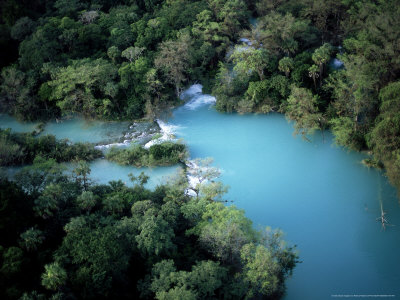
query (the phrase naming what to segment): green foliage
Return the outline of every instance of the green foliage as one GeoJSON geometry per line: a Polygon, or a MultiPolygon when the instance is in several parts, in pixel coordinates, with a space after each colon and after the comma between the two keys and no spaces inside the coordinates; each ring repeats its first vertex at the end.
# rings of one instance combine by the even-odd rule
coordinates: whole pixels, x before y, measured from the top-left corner
{"type": "Polygon", "coordinates": [[[15,22],[15,23],[11,29],[11,37],[14,39],[21,41],[25,39],[28,36],[33,33],[34,29],[35,31],[36,24],[33,20],[28,17],[23,17],[19,19],[15,22]]]}
{"type": "Polygon", "coordinates": [[[110,46],[112,47],[108,48],[107,53],[108,57],[111,59],[113,63],[116,63],[119,58],[120,58],[121,54],[121,53],[117,47],[115,46],[110,46]]]}
{"type": "Polygon", "coordinates": [[[36,199],[33,208],[36,214],[45,219],[53,216],[55,212],[59,209],[60,202],[65,201],[62,186],[58,184],[52,184],[47,185],[43,191],[41,196],[36,199]]]}
{"type": "Polygon", "coordinates": [[[262,49],[258,49],[250,48],[244,49],[240,46],[237,46],[231,58],[235,64],[234,71],[241,73],[245,75],[250,75],[252,71],[256,71],[261,81],[265,79],[264,70],[271,72],[276,69],[276,62],[274,61],[275,57],[269,54],[268,50],[262,49]]]}
{"type": "Polygon", "coordinates": [[[142,165],[147,157],[147,150],[141,146],[137,144],[135,144],[126,149],[121,149],[114,147],[111,148],[109,152],[106,153],[106,158],[109,160],[114,161],[120,164],[127,165],[131,165],[142,166],[142,165]]]}
{"type": "Polygon", "coordinates": [[[215,0],[208,3],[213,10],[218,20],[222,25],[222,31],[232,39],[236,38],[241,26],[247,22],[249,15],[247,8],[246,2],[242,0],[231,0],[223,1],[215,0]]]}
{"type": "MultiPolygon", "coordinates": [[[[221,66],[213,91],[217,98],[217,109],[223,111],[231,111],[235,110],[242,113],[257,112],[267,113],[278,109],[286,100],[290,92],[290,85],[294,82],[298,85],[304,85],[308,88],[308,70],[311,56],[308,52],[304,52],[293,58],[291,57],[301,51],[315,47],[318,40],[313,27],[308,20],[300,18],[292,14],[292,10],[284,7],[284,1],[258,1],[255,6],[257,11],[261,16],[250,30],[245,30],[242,34],[250,40],[251,45],[246,47],[237,46],[230,58],[233,62],[233,72],[221,66]],[[285,77],[281,76],[278,71],[285,73],[285,77]],[[253,75],[257,73],[258,79],[253,75]]],[[[306,6],[301,5],[297,12],[306,6]]],[[[316,86],[316,74],[313,78],[316,86]]],[[[322,46],[323,51],[328,46],[322,46]]]]}
{"type": "Polygon", "coordinates": [[[67,274],[65,270],[56,262],[46,265],[45,266],[45,271],[42,275],[42,284],[46,289],[55,290],[59,289],[62,286],[66,283],[67,278],[67,274]]]}
{"type": "Polygon", "coordinates": [[[0,234],[2,237],[2,246],[9,246],[17,241],[18,234],[24,230],[28,225],[33,216],[32,207],[32,202],[24,193],[19,186],[14,183],[9,181],[5,178],[0,177],[0,234]]]}
{"type": "Polygon", "coordinates": [[[295,134],[302,134],[303,138],[307,139],[307,135],[312,133],[316,129],[324,130],[324,119],[321,113],[319,113],[317,105],[318,101],[318,96],[313,96],[311,91],[306,89],[293,86],[292,90],[287,102],[287,106],[284,108],[286,116],[290,119],[296,122],[294,126],[295,128],[295,134]]]}
{"type": "Polygon", "coordinates": [[[154,144],[148,149],[145,148],[137,144],[135,144],[126,149],[122,149],[114,147],[110,149],[110,151],[106,153],[106,158],[123,165],[131,165],[139,167],[146,166],[169,165],[173,165],[185,160],[187,156],[186,146],[183,144],[171,142],[162,142],[164,143],[154,144]]]}
{"type": "Polygon", "coordinates": [[[264,48],[278,55],[283,54],[289,56],[297,52],[299,48],[299,42],[306,42],[307,39],[314,38],[308,36],[308,31],[310,31],[309,22],[305,20],[297,19],[290,13],[283,15],[274,11],[259,20],[256,27],[252,29],[251,36],[258,37],[253,40],[256,40],[258,44],[262,44],[264,48]]]}
{"type": "Polygon", "coordinates": [[[321,32],[322,36],[322,40],[335,39],[339,28],[338,23],[342,21],[345,14],[346,6],[343,4],[347,1],[323,0],[307,0],[302,2],[303,6],[301,14],[305,17],[311,19],[315,27],[321,32]]]}
{"type": "Polygon", "coordinates": [[[318,73],[318,67],[317,65],[313,65],[311,66],[310,66],[308,70],[309,74],[309,77],[313,79],[314,85],[314,89],[317,90],[317,78],[321,76],[318,73]]]}
{"type": "Polygon", "coordinates": [[[82,160],[81,160],[77,162],[77,166],[74,168],[73,172],[76,176],[76,181],[79,185],[83,186],[84,190],[87,191],[89,182],[89,178],[88,177],[91,171],[91,170],[88,163],[86,161],[82,160]]]}
{"type": "Polygon", "coordinates": [[[0,164],[3,166],[11,165],[19,162],[23,156],[24,155],[23,151],[18,144],[10,142],[3,136],[1,136],[0,145],[0,164]]]}
{"type": "Polygon", "coordinates": [[[45,239],[42,231],[38,229],[36,229],[32,227],[20,235],[22,241],[21,244],[29,251],[35,250],[42,244],[44,239],[45,239]]]}
{"type": "Polygon", "coordinates": [[[380,160],[391,160],[397,150],[400,149],[400,140],[399,123],[398,121],[400,117],[400,82],[394,82],[383,88],[380,92],[381,105],[380,110],[381,113],[374,128],[371,133],[369,141],[372,148],[380,160]]]}
{"type": "Polygon", "coordinates": [[[29,293],[24,293],[21,297],[20,299],[27,300],[45,300],[46,298],[47,297],[43,294],[39,294],[37,291],[33,291],[29,293]]]}
{"type": "Polygon", "coordinates": [[[102,155],[101,151],[94,149],[93,145],[88,143],[81,143],[71,144],[66,140],[56,140],[55,136],[51,135],[46,135],[37,137],[35,133],[14,133],[9,130],[0,130],[0,165],[3,166],[29,164],[33,162],[35,158],[39,156],[46,159],[53,159],[59,162],[71,161],[81,159],[92,160],[101,156],[102,155]]]}
{"type": "Polygon", "coordinates": [[[123,51],[122,51],[121,55],[124,59],[125,58],[131,62],[139,58],[144,50],[145,50],[145,48],[133,47],[128,47],[128,48],[123,51]]]}
{"type": "Polygon", "coordinates": [[[335,118],[330,120],[331,129],[335,136],[335,142],[339,145],[347,147],[351,149],[357,150],[361,150],[364,145],[364,138],[356,129],[352,120],[348,117],[341,117],[335,118]]]}
{"type": "Polygon", "coordinates": [[[185,160],[187,152],[186,147],[184,144],[169,142],[163,142],[165,143],[156,144],[152,145],[149,149],[149,156],[157,162],[173,164],[185,160]]]}
{"type": "Polygon", "coordinates": [[[191,272],[183,271],[176,271],[173,260],[164,260],[154,265],[152,272],[152,278],[150,286],[151,291],[156,294],[156,299],[184,299],[203,299],[213,299],[218,294],[220,294],[223,283],[227,278],[227,269],[212,261],[202,261],[193,266],[191,272]]]}
{"type": "Polygon", "coordinates": [[[56,254],[56,260],[65,263],[76,265],[78,267],[72,269],[73,271],[69,277],[73,285],[78,288],[80,293],[86,297],[91,297],[102,294],[107,295],[110,291],[112,279],[122,275],[122,273],[127,268],[131,251],[131,245],[119,228],[118,223],[114,224],[110,219],[99,219],[99,216],[86,217],[86,222],[77,224],[78,219],[74,219],[66,226],[67,232],[62,244],[56,254]]]}
{"type": "Polygon", "coordinates": [[[1,112],[8,112],[21,118],[22,119],[26,119],[33,115],[35,112],[37,113],[38,108],[33,99],[31,92],[33,84],[34,84],[31,79],[27,77],[25,73],[17,69],[15,66],[5,68],[1,70],[0,92],[0,96],[1,112]]]}
{"type": "Polygon", "coordinates": [[[128,91],[127,108],[127,114],[133,117],[138,118],[142,117],[144,113],[144,100],[142,96],[146,91],[145,85],[146,79],[146,74],[149,69],[149,63],[147,59],[148,58],[140,57],[132,62],[122,64],[118,72],[121,78],[120,85],[128,91]]]}
{"type": "Polygon", "coordinates": [[[279,65],[278,68],[280,71],[285,73],[286,77],[289,77],[290,72],[293,70],[294,66],[294,64],[293,59],[292,59],[289,57],[284,57],[279,61],[279,65]]]}
{"type": "Polygon", "coordinates": [[[291,73],[291,77],[293,81],[299,84],[306,82],[307,78],[309,77],[308,70],[312,63],[312,56],[310,53],[306,52],[302,52],[294,57],[294,68],[292,72],[291,73]]]}
{"type": "Polygon", "coordinates": [[[312,55],[312,58],[315,64],[316,64],[320,67],[319,68],[320,86],[322,86],[322,80],[324,67],[331,57],[332,47],[329,43],[324,43],[321,47],[317,48],[312,55]]]}
{"type": "Polygon", "coordinates": [[[78,206],[83,210],[90,211],[97,203],[97,197],[90,191],[83,191],[81,195],[76,199],[77,203],[78,206]]]}
{"type": "Polygon", "coordinates": [[[271,252],[262,245],[255,246],[253,243],[244,245],[241,251],[241,256],[245,263],[244,280],[250,287],[245,298],[251,299],[261,294],[270,296],[277,292],[279,288],[279,277],[280,267],[278,263],[274,258],[271,252]]]}
{"type": "Polygon", "coordinates": [[[266,109],[266,113],[267,112],[271,111],[274,104],[269,101],[269,83],[269,80],[250,82],[247,90],[245,96],[247,97],[239,103],[249,103],[245,106],[241,105],[238,110],[240,112],[252,112],[257,105],[262,104],[262,109],[266,109]],[[246,108],[247,107],[250,109],[246,110],[246,108]],[[267,108],[267,104],[269,107],[267,108]]]}
{"type": "Polygon", "coordinates": [[[258,0],[260,1],[256,1],[256,11],[259,17],[260,16],[261,17],[266,15],[268,12],[276,10],[282,3],[282,2],[286,2],[283,0],[258,0]]]}
{"type": "Polygon", "coordinates": [[[88,59],[74,61],[67,67],[55,70],[52,76],[52,80],[47,83],[52,89],[51,100],[55,100],[60,109],[65,112],[77,112],[82,113],[87,116],[96,117],[105,117],[109,116],[113,113],[113,109],[117,104],[113,101],[116,93],[110,93],[109,87],[116,84],[115,79],[117,75],[117,69],[110,63],[102,59],[98,59],[93,61],[88,59]]]}
{"type": "Polygon", "coordinates": [[[219,69],[217,75],[216,81],[212,93],[216,96],[217,100],[216,106],[217,110],[231,112],[236,110],[239,101],[242,100],[242,96],[246,90],[249,84],[249,80],[248,76],[240,76],[243,74],[238,74],[234,75],[227,65],[220,63],[219,69]]]}
{"type": "Polygon", "coordinates": [[[169,223],[164,219],[162,215],[155,215],[153,210],[150,209],[144,213],[144,216],[142,217],[142,221],[138,228],[140,232],[136,237],[137,246],[141,253],[145,255],[153,255],[158,256],[164,254],[169,254],[174,251],[176,246],[174,245],[173,240],[175,236],[174,232],[169,223]]]}
{"type": "Polygon", "coordinates": [[[281,295],[284,291],[281,282],[284,277],[290,274],[297,261],[297,256],[292,247],[288,247],[281,239],[282,235],[281,231],[272,231],[267,228],[262,239],[265,243],[259,244],[250,243],[243,246],[241,250],[241,257],[244,268],[242,275],[244,284],[246,284],[245,298],[250,299],[261,296],[276,297],[281,295]]]}
{"type": "Polygon", "coordinates": [[[179,97],[182,90],[182,85],[187,79],[186,70],[188,69],[190,61],[190,49],[192,41],[190,36],[187,32],[183,32],[177,37],[179,38],[175,41],[170,40],[162,43],[160,47],[160,51],[155,61],[155,66],[162,71],[165,75],[167,80],[175,85],[176,97],[179,97]]]}
{"type": "Polygon", "coordinates": [[[116,194],[117,195],[112,195],[105,197],[102,201],[103,206],[104,210],[111,214],[119,214],[124,211],[127,207],[127,205],[124,200],[120,195],[116,194]]]}
{"type": "Polygon", "coordinates": [[[199,236],[199,240],[206,248],[211,253],[218,259],[224,262],[236,263],[240,257],[240,250],[242,246],[250,242],[255,241],[256,237],[256,233],[252,226],[251,221],[244,216],[244,211],[238,209],[232,206],[226,207],[220,203],[209,203],[206,207],[202,217],[202,221],[195,227],[193,232],[199,236]]]}
{"type": "Polygon", "coordinates": [[[15,175],[15,180],[18,185],[28,194],[37,196],[38,193],[42,191],[45,187],[51,183],[55,183],[63,181],[64,177],[62,173],[65,169],[64,166],[60,165],[53,159],[46,159],[40,156],[36,156],[31,166],[27,166],[25,167],[15,175]]]}
{"type": "Polygon", "coordinates": [[[4,250],[3,249],[2,258],[2,266],[0,270],[1,273],[6,276],[11,276],[16,274],[21,271],[21,269],[23,262],[24,258],[24,254],[22,250],[20,248],[16,247],[11,247],[4,250]]]}
{"type": "Polygon", "coordinates": [[[34,69],[35,70],[40,70],[44,63],[50,62],[54,60],[59,61],[61,57],[58,55],[60,54],[62,45],[57,41],[58,37],[61,33],[59,26],[60,24],[60,18],[53,17],[48,19],[46,23],[41,26],[37,27],[33,33],[21,42],[19,49],[20,58],[19,63],[24,70],[34,69]]]}
{"type": "Polygon", "coordinates": [[[383,161],[390,179],[396,187],[400,187],[399,174],[400,141],[400,129],[399,125],[400,117],[400,82],[397,81],[388,85],[380,91],[380,100],[382,101],[380,109],[381,112],[378,118],[375,126],[368,136],[368,144],[373,150],[377,158],[383,161]]]}

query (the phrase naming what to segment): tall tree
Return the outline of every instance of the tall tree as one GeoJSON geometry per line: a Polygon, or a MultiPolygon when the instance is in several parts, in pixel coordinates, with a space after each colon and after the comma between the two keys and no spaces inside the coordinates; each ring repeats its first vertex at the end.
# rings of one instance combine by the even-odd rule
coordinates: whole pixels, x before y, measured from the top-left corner
{"type": "Polygon", "coordinates": [[[222,55],[229,46],[229,38],[223,30],[222,25],[218,23],[212,12],[209,10],[204,10],[197,15],[196,19],[193,23],[192,34],[193,32],[194,37],[200,38],[204,41],[203,48],[209,48],[213,50],[222,57],[222,55]]]}
{"type": "Polygon", "coordinates": [[[182,90],[182,85],[187,79],[187,70],[189,66],[190,60],[190,54],[189,54],[191,43],[191,36],[187,33],[184,32],[179,35],[178,40],[174,41],[170,40],[162,43],[160,47],[160,50],[154,62],[156,67],[161,70],[162,70],[168,80],[169,81],[174,84],[175,88],[176,96],[179,97],[182,90]]]}
{"type": "Polygon", "coordinates": [[[317,79],[320,75],[318,73],[318,66],[314,65],[313,65],[309,67],[308,71],[309,77],[313,79],[314,86],[315,92],[317,89],[317,79]]]}
{"type": "Polygon", "coordinates": [[[22,245],[29,251],[36,250],[43,242],[45,238],[42,231],[38,229],[32,227],[21,234],[20,236],[22,240],[22,245]]]}
{"type": "Polygon", "coordinates": [[[59,208],[61,203],[65,198],[63,194],[64,192],[61,185],[52,183],[47,185],[43,191],[42,195],[35,200],[34,210],[36,214],[45,219],[52,217],[59,208]]]}
{"type": "Polygon", "coordinates": [[[56,262],[46,265],[45,266],[45,271],[42,275],[42,284],[46,289],[55,290],[59,289],[62,286],[66,283],[67,278],[67,274],[65,270],[56,262]]]}
{"type": "Polygon", "coordinates": [[[310,90],[293,86],[290,96],[289,96],[287,105],[285,109],[285,113],[287,117],[295,122],[295,134],[301,134],[303,138],[307,139],[307,134],[311,133],[317,129],[323,130],[324,123],[323,116],[319,111],[317,105],[318,100],[318,96],[314,96],[310,90]]]}
{"type": "Polygon", "coordinates": [[[320,47],[316,49],[312,55],[312,58],[315,64],[319,65],[319,70],[320,86],[322,86],[322,79],[323,75],[324,67],[329,60],[330,60],[332,49],[331,45],[329,43],[325,43],[320,47]]]}
{"type": "Polygon", "coordinates": [[[237,46],[234,52],[231,57],[235,64],[234,70],[243,74],[249,75],[252,71],[256,71],[261,81],[265,79],[265,72],[266,70],[270,72],[276,68],[276,60],[274,56],[270,54],[268,50],[261,48],[257,49],[250,47],[245,49],[241,46],[237,46]]]}
{"type": "Polygon", "coordinates": [[[91,171],[89,164],[85,161],[82,160],[78,161],[76,168],[72,172],[76,175],[76,179],[77,183],[82,184],[83,187],[85,191],[87,191],[89,182],[89,178],[88,177],[91,171]]]}
{"type": "Polygon", "coordinates": [[[325,0],[302,0],[303,8],[301,12],[301,15],[306,18],[312,20],[314,25],[322,34],[322,40],[326,41],[330,39],[336,39],[338,34],[341,30],[340,26],[346,12],[346,8],[345,1],[325,0]]]}
{"type": "Polygon", "coordinates": [[[373,129],[368,136],[368,144],[372,149],[377,158],[383,161],[390,179],[397,188],[400,188],[400,83],[398,80],[397,82],[391,83],[380,91],[380,99],[382,102],[380,109],[381,112],[373,129]]]}
{"type": "Polygon", "coordinates": [[[278,55],[283,55],[290,56],[295,53],[299,48],[299,38],[310,29],[308,27],[308,22],[300,19],[297,19],[290,14],[282,15],[276,12],[271,12],[270,14],[260,19],[256,26],[252,30],[250,39],[255,41],[264,48],[278,55]]]}
{"type": "Polygon", "coordinates": [[[212,254],[217,258],[224,262],[234,264],[238,263],[240,260],[240,249],[246,244],[255,240],[256,234],[252,226],[252,222],[244,217],[244,212],[233,207],[226,207],[221,203],[216,203],[214,202],[207,205],[201,221],[194,230],[203,246],[212,254]]]}
{"type": "Polygon", "coordinates": [[[279,63],[278,67],[281,72],[284,72],[286,77],[288,78],[291,71],[294,67],[294,62],[292,58],[288,57],[283,57],[279,62],[279,63]]]}
{"type": "Polygon", "coordinates": [[[9,113],[23,119],[28,119],[35,116],[32,115],[38,112],[38,106],[32,94],[32,89],[35,83],[31,78],[27,78],[26,74],[15,67],[17,66],[13,66],[2,69],[1,73],[0,90],[0,99],[1,111],[9,113]]]}

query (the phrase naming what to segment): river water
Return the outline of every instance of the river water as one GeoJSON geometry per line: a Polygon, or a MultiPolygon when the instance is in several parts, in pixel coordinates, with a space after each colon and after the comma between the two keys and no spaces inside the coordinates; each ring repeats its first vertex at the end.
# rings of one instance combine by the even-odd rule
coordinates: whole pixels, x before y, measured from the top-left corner
{"type": "Polygon", "coordinates": [[[190,88],[189,104],[177,109],[169,122],[176,127],[176,136],[185,138],[192,157],[214,157],[215,165],[222,170],[221,180],[231,188],[226,198],[234,201],[234,205],[245,210],[248,217],[253,220],[255,226],[269,226],[282,229],[286,234],[286,239],[297,245],[302,263],[297,266],[292,278],[288,280],[286,299],[331,299],[335,295],[400,295],[400,209],[395,190],[379,171],[367,168],[361,164],[362,154],[344,150],[334,145],[332,135],[327,131],[324,142],[320,134],[313,135],[311,143],[293,136],[293,127],[281,114],[257,115],[221,114],[208,104],[212,101],[209,96],[201,94],[199,86],[190,88]],[[382,230],[376,218],[380,216],[380,200],[390,222],[394,225],[382,230]]]}
{"type": "MultiPolygon", "coordinates": [[[[400,298],[400,209],[395,189],[391,186],[381,172],[364,167],[360,161],[365,157],[359,153],[344,150],[334,145],[330,132],[325,133],[325,143],[320,134],[314,134],[311,143],[293,136],[293,127],[281,114],[257,115],[224,114],[216,112],[213,106],[215,98],[201,94],[201,85],[193,85],[184,95],[188,101],[186,105],[177,108],[164,125],[179,138],[183,138],[189,147],[191,157],[213,157],[215,166],[221,169],[223,183],[231,187],[225,199],[232,200],[234,205],[245,210],[247,215],[257,227],[269,226],[282,229],[286,234],[285,239],[296,245],[302,262],[296,268],[293,275],[287,282],[287,293],[284,299],[331,299],[341,295],[393,295],[400,298]],[[381,202],[391,225],[384,230],[376,219],[380,214],[381,202]]],[[[131,171],[137,174],[140,170],[129,167],[121,167],[102,159],[92,163],[92,176],[99,182],[120,179],[127,181],[127,174],[131,171]]],[[[176,171],[176,167],[144,169],[149,175],[159,178],[150,184],[153,186],[163,180],[164,176],[176,171]]],[[[55,135],[63,133],[70,138],[83,133],[71,131],[66,133],[61,124],[55,135]]],[[[13,125],[0,116],[0,126],[13,125]]]]}

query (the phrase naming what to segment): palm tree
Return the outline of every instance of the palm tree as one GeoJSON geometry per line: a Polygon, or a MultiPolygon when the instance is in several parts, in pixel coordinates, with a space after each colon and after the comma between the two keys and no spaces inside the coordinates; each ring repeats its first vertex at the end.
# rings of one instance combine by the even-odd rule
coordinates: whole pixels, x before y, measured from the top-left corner
{"type": "Polygon", "coordinates": [[[42,243],[44,239],[43,232],[40,230],[32,227],[24,232],[20,236],[22,240],[22,244],[28,251],[35,250],[36,250],[38,246],[42,243]]]}
{"type": "Polygon", "coordinates": [[[279,61],[279,65],[278,67],[281,72],[284,72],[286,77],[289,77],[289,75],[291,71],[294,67],[294,63],[292,58],[288,57],[284,57],[279,61]]]}
{"type": "Polygon", "coordinates": [[[324,43],[320,48],[316,49],[312,55],[312,58],[315,64],[317,64],[319,67],[320,87],[322,84],[322,78],[324,67],[325,64],[329,61],[332,50],[332,46],[328,43],[324,43]]]}
{"type": "Polygon", "coordinates": [[[47,289],[52,290],[57,290],[66,283],[67,278],[67,274],[65,270],[56,262],[53,263],[45,265],[45,272],[41,275],[42,280],[41,282],[43,286],[47,289]]]}
{"type": "Polygon", "coordinates": [[[317,89],[316,82],[316,78],[320,77],[319,76],[318,71],[318,67],[317,65],[313,65],[308,69],[309,73],[309,77],[313,78],[313,79],[315,90],[317,89]]]}

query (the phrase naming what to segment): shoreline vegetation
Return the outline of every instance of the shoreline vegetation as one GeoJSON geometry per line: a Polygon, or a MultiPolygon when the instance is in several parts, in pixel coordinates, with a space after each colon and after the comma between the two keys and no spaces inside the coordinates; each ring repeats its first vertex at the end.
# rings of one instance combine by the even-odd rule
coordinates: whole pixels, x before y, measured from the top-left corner
{"type": "Polygon", "coordinates": [[[137,167],[169,166],[184,162],[189,157],[187,147],[180,141],[157,141],[157,137],[161,137],[160,133],[154,135],[155,143],[148,148],[134,142],[127,148],[113,146],[104,153],[102,151],[95,148],[95,144],[89,143],[72,143],[65,139],[60,141],[53,135],[48,135],[38,136],[38,130],[30,133],[16,133],[11,131],[11,129],[0,129],[0,167],[31,165],[37,156],[46,159],[53,159],[57,162],[90,161],[104,156],[107,160],[115,162],[121,165],[129,165],[137,167]]]}
{"type": "Polygon", "coordinates": [[[0,166],[19,166],[32,164],[35,158],[40,156],[44,159],[53,159],[58,162],[66,162],[83,160],[90,161],[103,156],[102,152],[94,148],[94,145],[89,143],[71,143],[67,140],[59,140],[53,135],[37,136],[37,132],[29,133],[17,133],[13,132],[9,129],[0,129],[0,166]]]}
{"type": "MultiPolygon", "coordinates": [[[[177,103],[184,88],[189,82],[200,82],[217,98],[216,107],[219,111],[245,113],[279,111],[295,122],[295,133],[307,138],[314,130],[332,129],[337,144],[357,151],[366,150],[373,152],[374,158],[364,163],[373,166],[384,165],[389,180],[400,190],[400,43],[400,7],[396,0],[381,1],[363,0],[154,0],[132,1],[78,0],[3,0],[0,5],[0,111],[22,120],[47,120],[78,113],[90,119],[111,120],[153,119],[177,103]],[[331,68],[329,62],[335,59],[339,63],[331,68]]],[[[133,188],[115,180],[107,185],[95,185],[90,182],[88,161],[101,154],[90,145],[57,141],[54,136],[37,136],[40,129],[34,134],[15,134],[2,129],[0,147],[1,165],[33,163],[11,182],[0,176],[0,234],[0,297],[10,299],[138,298],[147,299],[237,299],[280,298],[284,292],[284,281],[299,261],[294,248],[283,246],[280,232],[257,232],[241,210],[207,199],[185,196],[186,179],[150,191],[145,189],[146,176],[132,177],[133,188]],[[72,176],[64,175],[58,161],[80,160],[72,176]]],[[[109,157],[120,163],[147,165],[170,163],[186,155],[185,145],[167,143],[145,149],[137,146],[124,150],[111,149],[109,157]]]]}
{"type": "Polygon", "coordinates": [[[170,141],[160,143],[157,143],[151,146],[147,149],[139,144],[134,144],[127,148],[122,148],[112,147],[105,155],[106,159],[122,165],[129,165],[137,167],[141,167],[145,166],[149,167],[156,166],[168,166],[184,162],[188,157],[187,147],[183,144],[170,141]]]}

